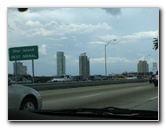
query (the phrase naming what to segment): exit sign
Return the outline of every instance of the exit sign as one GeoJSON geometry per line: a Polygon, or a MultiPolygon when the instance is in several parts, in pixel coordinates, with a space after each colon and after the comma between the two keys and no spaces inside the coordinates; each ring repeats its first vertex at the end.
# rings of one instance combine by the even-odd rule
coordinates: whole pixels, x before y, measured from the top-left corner
{"type": "Polygon", "coordinates": [[[39,58],[38,51],[38,46],[26,46],[24,47],[19,47],[9,48],[9,59],[10,61],[25,60],[29,60],[38,59],[39,58]]]}

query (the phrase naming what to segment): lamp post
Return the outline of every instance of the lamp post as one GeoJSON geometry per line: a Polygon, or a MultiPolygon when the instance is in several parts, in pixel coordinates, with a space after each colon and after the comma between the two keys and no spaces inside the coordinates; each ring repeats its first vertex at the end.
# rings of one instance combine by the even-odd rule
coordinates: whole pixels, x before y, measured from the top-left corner
{"type": "Polygon", "coordinates": [[[144,57],[144,62],[145,60],[145,58],[149,57],[151,55],[148,55],[144,57]]]}
{"type": "Polygon", "coordinates": [[[106,46],[112,41],[116,41],[116,39],[112,39],[114,40],[109,40],[111,41],[107,42],[107,44],[105,44],[105,76],[107,76],[107,66],[106,53],[106,46]]]}

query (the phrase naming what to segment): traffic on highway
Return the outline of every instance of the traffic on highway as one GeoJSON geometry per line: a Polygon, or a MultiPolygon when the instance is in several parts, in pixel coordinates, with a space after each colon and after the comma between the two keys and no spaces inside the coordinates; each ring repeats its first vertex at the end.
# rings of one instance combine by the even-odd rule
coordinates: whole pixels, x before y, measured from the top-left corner
{"type": "MultiPolygon", "coordinates": [[[[13,116],[15,112],[14,109],[9,109],[9,119],[12,120],[77,120],[79,115],[80,120],[158,120],[159,116],[158,109],[159,111],[159,105],[158,88],[152,86],[147,82],[141,82],[137,83],[127,83],[104,85],[95,85],[84,87],[79,87],[61,88],[48,90],[44,90],[38,91],[38,97],[42,98],[42,108],[35,108],[36,104],[31,100],[27,102],[29,108],[25,107],[25,111],[27,108],[32,113],[24,117],[22,114],[18,117],[19,113],[18,110],[21,109],[21,102],[19,100],[20,106],[16,111],[18,113],[17,116],[13,116]],[[107,114],[107,118],[102,115],[100,110],[103,110],[104,115],[107,114]],[[112,111],[108,112],[109,108],[112,111]],[[138,114],[138,109],[141,114],[138,114]],[[105,113],[106,109],[108,113],[105,113]],[[117,110],[119,111],[117,114],[117,110]],[[40,114],[42,115],[40,118],[40,114]]],[[[10,99],[11,96],[9,94],[9,103],[14,103],[10,99]]],[[[14,97],[11,98],[14,100],[14,97]]],[[[12,85],[15,86],[17,85],[12,85]]],[[[26,99],[28,98],[23,98],[26,99]]]]}
{"type": "Polygon", "coordinates": [[[159,49],[158,45],[159,31],[159,8],[68,8],[17,8],[8,8],[8,86],[8,120],[11,121],[153,121],[158,122],[160,119],[160,86],[159,49]]]}

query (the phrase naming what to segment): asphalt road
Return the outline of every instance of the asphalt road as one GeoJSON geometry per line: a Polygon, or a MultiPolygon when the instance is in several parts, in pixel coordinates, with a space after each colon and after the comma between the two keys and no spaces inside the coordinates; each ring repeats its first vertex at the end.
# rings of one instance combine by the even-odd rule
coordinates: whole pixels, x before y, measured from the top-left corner
{"type": "Polygon", "coordinates": [[[154,85],[147,82],[144,83],[135,83],[121,84],[105,85],[97,86],[83,87],[75,88],[61,89],[53,90],[39,91],[43,98],[43,105],[42,109],[57,109],[76,108],[94,108],[113,107],[128,108],[133,109],[154,110],[158,111],[158,103],[159,99],[158,94],[158,88],[153,86],[154,85]]]}

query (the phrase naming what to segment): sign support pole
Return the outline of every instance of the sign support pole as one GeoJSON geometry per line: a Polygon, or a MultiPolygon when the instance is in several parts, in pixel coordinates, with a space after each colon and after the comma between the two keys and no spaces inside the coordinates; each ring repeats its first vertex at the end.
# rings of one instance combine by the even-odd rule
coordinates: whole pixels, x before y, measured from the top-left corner
{"type": "Polygon", "coordinates": [[[33,76],[32,81],[34,84],[34,60],[32,58],[32,72],[33,76]]]}
{"type": "Polygon", "coordinates": [[[18,83],[18,72],[17,67],[18,69],[17,62],[16,60],[15,62],[15,69],[16,81],[17,85],[18,83]]]}

